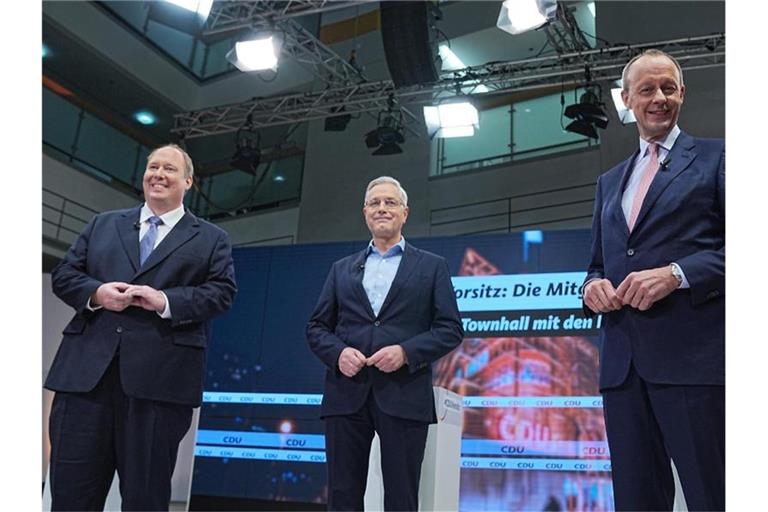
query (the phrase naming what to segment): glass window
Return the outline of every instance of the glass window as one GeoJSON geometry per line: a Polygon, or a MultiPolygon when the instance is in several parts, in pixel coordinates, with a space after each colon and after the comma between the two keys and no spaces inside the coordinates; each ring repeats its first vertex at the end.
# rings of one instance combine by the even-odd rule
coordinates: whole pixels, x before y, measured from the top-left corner
{"type": "Polygon", "coordinates": [[[57,94],[52,92],[44,87],[42,96],[43,102],[42,108],[43,114],[43,121],[42,125],[43,141],[47,144],[59,150],[68,154],[71,152],[77,130],[80,109],[57,94]]]}
{"type": "MultiPolygon", "coordinates": [[[[595,146],[600,142],[565,130],[571,120],[562,115],[561,93],[553,94],[481,111],[480,116],[480,126],[474,136],[469,137],[438,139],[434,140],[431,155],[433,162],[431,166],[433,176],[493,166],[506,162],[520,160],[581,148],[595,146]]],[[[565,106],[577,103],[584,90],[578,90],[565,93],[565,106]]]]}
{"type": "Polygon", "coordinates": [[[138,144],[134,140],[118,131],[106,123],[91,115],[86,113],[81,126],[75,157],[108,174],[126,184],[132,184],[134,180],[134,172],[136,165],[138,144]]]}

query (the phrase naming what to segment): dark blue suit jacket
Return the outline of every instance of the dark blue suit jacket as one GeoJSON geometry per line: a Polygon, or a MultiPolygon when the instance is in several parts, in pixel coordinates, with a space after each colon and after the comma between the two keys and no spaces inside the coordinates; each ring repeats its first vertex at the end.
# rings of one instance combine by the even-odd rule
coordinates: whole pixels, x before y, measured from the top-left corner
{"type": "Polygon", "coordinates": [[[230,243],[225,231],[187,212],[150,255],[143,266],[139,266],[139,244],[137,223],[141,207],[99,214],[89,223],[52,274],[53,292],[77,312],[63,332],[63,338],[44,386],[54,391],[87,392],[94,388],[119,349],[120,376],[125,393],[129,396],[196,406],[200,404],[210,319],[231,307],[236,291],[230,243]],[[91,311],[86,308],[88,299],[102,283],[113,281],[150,286],[165,293],[170,304],[172,319],[162,319],[157,313],[132,306],[118,313],[102,309],[91,311]]]}
{"type": "Polygon", "coordinates": [[[461,343],[463,332],[447,263],[442,257],[418,249],[406,243],[402,260],[378,316],[374,315],[362,283],[366,250],[334,262],[307,326],[307,338],[311,349],[327,367],[322,408],[322,416],[351,414],[361,409],[371,389],[378,407],[388,415],[425,422],[435,422],[431,364],[461,343]],[[408,364],[393,373],[383,373],[373,366],[364,368],[353,378],[345,377],[338,368],[338,360],[342,350],[348,346],[359,349],[367,358],[383,347],[400,343],[407,356],[408,364]]]}
{"type": "Polygon", "coordinates": [[[720,139],[700,139],[681,132],[669,154],[669,164],[657,172],[643,203],[634,229],[630,235],[621,206],[621,198],[638,152],[598,178],[592,233],[592,256],[586,281],[593,278],[608,278],[616,288],[629,273],[678,263],[689,281],[691,289],[678,289],[645,312],[626,306],[620,310],[604,314],[604,328],[601,333],[600,374],[600,389],[617,386],[623,382],[632,360],[641,378],[656,383],[699,385],[722,385],[725,381],[724,303],[725,285],[725,164],[724,141],[720,139]]]}

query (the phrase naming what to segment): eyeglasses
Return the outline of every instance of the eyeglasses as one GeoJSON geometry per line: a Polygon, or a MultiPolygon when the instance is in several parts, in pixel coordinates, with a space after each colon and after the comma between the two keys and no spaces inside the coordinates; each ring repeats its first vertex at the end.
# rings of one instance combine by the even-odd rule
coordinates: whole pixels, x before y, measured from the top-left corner
{"type": "Polygon", "coordinates": [[[364,206],[371,209],[376,209],[382,207],[387,210],[391,210],[395,209],[403,203],[395,199],[391,198],[386,198],[384,199],[372,199],[365,202],[364,206]]]}

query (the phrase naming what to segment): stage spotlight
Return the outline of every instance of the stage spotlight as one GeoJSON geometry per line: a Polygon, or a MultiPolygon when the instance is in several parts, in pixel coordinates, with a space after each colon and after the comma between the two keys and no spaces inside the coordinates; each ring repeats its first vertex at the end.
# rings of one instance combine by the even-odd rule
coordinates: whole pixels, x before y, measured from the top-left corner
{"type": "Polygon", "coordinates": [[[608,123],[608,118],[597,95],[589,89],[580,97],[579,103],[571,105],[566,108],[564,113],[567,118],[574,119],[564,130],[596,139],[599,138],[595,127],[602,129],[606,128],[608,123]]]}
{"type": "Polygon", "coordinates": [[[497,27],[513,35],[520,34],[540,27],[556,18],[557,4],[557,0],[504,0],[497,22],[497,27]]]}
{"type": "Polygon", "coordinates": [[[249,118],[245,125],[238,130],[236,136],[236,150],[229,164],[232,168],[241,170],[244,172],[255,175],[261,159],[260,140],[260,132],[254,132],[249,118]]]}
{"type": "Polygon", "coordinates": [[[212,6],[213,0],[193,1],[195,0],[167,0],[161,1],[150,2],[149,5],[148,17],[154,21],[193,35],[198,34],[204,25],[212,6]]]}
{"type": "Polygon", "coordinates": [[[620,79],[614,82],[614,86],[611,90],[611,95],[619,120],[623,124],[627,124],[636,122],[633,112],[624,105],[621,95],[623,87],[622,80],[620,79]]]}
{"type": "Polygon", "coordinates": [[[428,133],[430,137],[446,138],[470,136],[474,135],[474,130],[479,127],[479,117],[477,109],[467,100],[461,100],[448,103],[443,103],[436,106],[425,106],[423,110],[428,133]]]}
{"type": "Polygon", "coordinates": [[[365,142],[368,148],[379,148],[371,154],[376,156],[403,153],[402,148],[398,145],[404,142],[402,112],[389,110],[379,112],[377,123],[377,128],[369,132],[365,136],[365,142]]]}
{"type": "Polygon", "coordinates": [[[279,44],[275,36],[270,34],[262,34],[251,39],[237,42],[234,48],[229,51],[226,55],[226,59],[239,69],[244,72],[267,70],[271,69],[275,71],[277,67],[279,51],[279,44]]]}
{"type": "Polygon", "coordinates": [[[349,123],[351,119],[351,114],[341,114],[346,110],[344,106],[332,110],[340,114],[325,118],[324,123],[324,131],[344,131],[349,123]]]}

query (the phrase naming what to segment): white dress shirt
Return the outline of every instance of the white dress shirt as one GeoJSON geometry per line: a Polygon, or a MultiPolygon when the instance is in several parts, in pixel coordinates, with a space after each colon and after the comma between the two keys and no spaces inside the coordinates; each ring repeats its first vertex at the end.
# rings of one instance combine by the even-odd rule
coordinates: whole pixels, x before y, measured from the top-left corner
{"type": "MultiPolygon", "coordinates": [[[[176,209],[170,211],[158,216],[164,222],[157,226],[157,236],[152,250],[154,250],[182,218],[185,213],[183,204],[176,209]]],[[[147,232],[149,228],[148,218],[155,216],[155,215],[146,203],[141,208],[139,220],[140,226],[137,242],[137,245],[147,232]]],[[[172,318],[169,301],[166,295],[162,290],[158,290],[163,296],[165,300],[165,309],[161,312],[157,312],[160,317],[166,319],[172,318]]],[[[91,306],[90,297],[86,307],[92,311],[96,311],[104,306],[91,306]]]]}

